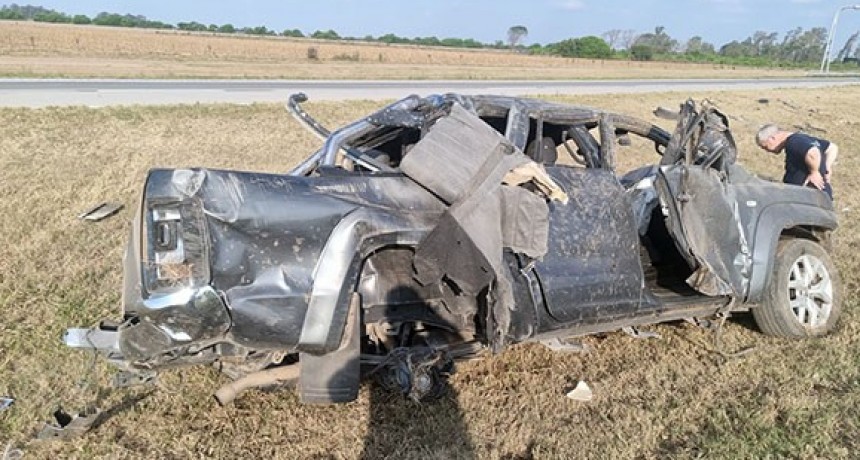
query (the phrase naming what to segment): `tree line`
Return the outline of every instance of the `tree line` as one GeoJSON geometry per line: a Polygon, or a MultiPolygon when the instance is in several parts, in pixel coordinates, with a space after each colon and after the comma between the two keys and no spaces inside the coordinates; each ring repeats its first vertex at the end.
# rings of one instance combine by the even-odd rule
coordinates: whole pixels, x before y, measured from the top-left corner
{"type": "MultiPolygon", "coordinates": [[[[610,30],[599,36],[588,36],[572,38],[544,45],[535,44],[525,47],[522,42],[528,34],[527,26],[513,25],[507,31],[506,41],[498,40],[492,43],[484,43],[470,38],[402,37],[391,33],[376,37],[369,35],[362,37],[341,36],[334,30],[318,30],[306,35],[300,29],[272,30],[265,26],[239,27],[229,24],[205,24],[194,21],[173,24],[151,20],[141,15],[119,14],[103,12],[91,18],[85,15],[71,15],[38,6],[13,4],[0,7],[0,20],[29,20],[41,22],[189,31],[270,36],[299,37],[332,40],[357,40],[390,44],[404,44],[461,48],[475,48],[510,49],[525,53],[580,58],[683,61],[762,66],[808,66],[820,62],[826,45],[827,29],[818,26],[806,30],[800,27],[790,30],[780,39],[777,32],[757,31],[742,41],[734,40],[718,48],[697,35],[682,43],[671,37],[663,26],[657,26],[654,31],[640,34],[632,30],[610,30]]],[[[851,36],[837,54],[837,61],[857,63],[860,58],[860,48],[857,43],[859,32],[851,36]]]]}

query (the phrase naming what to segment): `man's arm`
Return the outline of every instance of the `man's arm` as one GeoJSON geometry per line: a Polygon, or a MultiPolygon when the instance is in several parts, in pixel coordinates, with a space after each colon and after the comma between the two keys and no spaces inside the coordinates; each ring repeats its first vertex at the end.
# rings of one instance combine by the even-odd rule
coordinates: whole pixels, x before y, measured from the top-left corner
{"type": "Polygon", "coordinates": [[[804,185],[808,184],[812,184],[819,189],[823,190],[826,184],[824,177],[821,174],[819,170],[821,162],[821,151],[816,147],[811,147],[807,152],[804,159],[806,166],[808,167],[809,173],[805,182],[804,185]]]}
{"type": "Polygon", "coordinates": [[[835,143],[831,142],[829,146],[825,152],[826,159],[825,163],[825,181],[829,184],[834,165],[839,153],[839,148],[835,143]]]}

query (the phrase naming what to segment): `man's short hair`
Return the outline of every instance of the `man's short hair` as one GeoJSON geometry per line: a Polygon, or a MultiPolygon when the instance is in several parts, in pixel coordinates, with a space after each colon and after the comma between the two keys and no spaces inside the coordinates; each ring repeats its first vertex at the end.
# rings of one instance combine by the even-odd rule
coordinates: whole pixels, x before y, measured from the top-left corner
{"type": "Polygon", "coordinates": [[[781,130],[777,125],[773,124],[764,124],[758,131],[756,138],[757,145],[761,147],[769,138],[781,130]]]}

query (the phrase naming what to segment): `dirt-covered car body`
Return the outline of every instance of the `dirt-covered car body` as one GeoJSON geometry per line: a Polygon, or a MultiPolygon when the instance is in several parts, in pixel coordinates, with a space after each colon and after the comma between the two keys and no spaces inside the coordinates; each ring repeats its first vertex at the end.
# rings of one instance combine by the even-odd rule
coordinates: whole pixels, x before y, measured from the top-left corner
{"type": "Polygon", "coordinates": [[[770,284],[778,241],[790,236],[824,244],[837,223],[830,201],[820,191],[769,182],[749,174],[735,162],[737,152],[724,116],[711,109],[698,112],[690,102],[683,106],[675,135],[640,119],[590,108],[508,97],[447,95],[407,98],[331,133],[291,101],[293,112],[326,142],[322,148],[288,174],[192,169],[155,169],[148,175],[125,257],[122,322],[92,330],[70,330],[66,341],[73,346],[97,346],[127,370],[138,372],[189,364],[214,363],[236,378],[264,373],[299,361],[299,392],[306,402],[341,402],[355,398],[362,363],[380,367],[397,360],[394,385],[408,394],[432,392],[434,374],[416,375],[420,363],[435,364],[486,348],[498,351],[511,343],[608,331],[627,326],[710,316],[758,304],[770,284]],[[631,139],[658,152],[657,163],[617,178],[614,165],[617,147],[631,139]]]}

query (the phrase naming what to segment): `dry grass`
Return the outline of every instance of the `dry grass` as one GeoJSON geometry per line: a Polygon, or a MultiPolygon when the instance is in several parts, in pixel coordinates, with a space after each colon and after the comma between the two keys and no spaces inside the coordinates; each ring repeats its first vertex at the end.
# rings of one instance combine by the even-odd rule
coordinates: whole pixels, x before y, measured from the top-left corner
{"type": "Polygon", "coordinates": [[[603,78],[735,78],[800,76],[802,72],[705,64],[611,61],[523,55],[506,51],[456,49],[365,43],[348,43],[278,37],[255,37],[219,34],[162,31],[22,22],[0,21],[0,76],[39,76],[145,78],[181,78],[185,77],[228,78],[361,79],[570,79],[603,78]],[[308,60],[308,50],[312,47],[317,49],[319,60],[308,60]]]}
{"type": "MultiPolygon", "coordinates": [[[[249,392],[228,408],[217,407],[210,395],[225,379],[206,367],[165,373],[162,389],[104,393],[100,405],[112,409],[106,422],[85,437],[69,444],[33,442],[33,433],[61,401],[74,410],[96,397],[96,388],[78,385],[91,363],[89,355],[64,349],[59,340],[62,330],[118,313],[121,246],[127,232],[127,222],[147,169],[154,166],[204,166],[284,172],[317,143],[278,106],[193,106],[166,108],[69,108],[0,110],[0,304],[0,394],[17,397],[17,405],[0,415],[0,449],[9,443],[24,450],[28,458],[202,458],[378,458],[855,458],[860,445],[860,337],[857,296],[860,289],[858,218],[860,194],[858,157],[860,88],[838,89],[707,94],[734,119],[743,164],[762,174],[779,175],[781,159],[759,153],[751,142],[756,125],[769,120],[789,124],[806,122],[827,130],[827,136],[842,145],[842,158],[834,179],[842,227],[835,245],[835,257],[844,277],[846,304],[839,331],[827,338],[799,341],[771,339],[756,333],[746,317],[728,324],[724,337],[729,350],[754,343],[755,353],[723,363],[710,350],[710,335],[687,324],[657,326],[661,340],[638,341],[619,334],[589,338],[590,355],[557,355],[537,345],[518,345],[496,357],[461,365],[452,383],[455,394],[434,405],[419,406],[363,386],[358,402],[336,407],[302,406],[291,392],[249,392]],[[126,203],[120,217],[94,224],[75,220],[76,213],[105,198],[126,203]],[[596,395],[591,403],[574,403],[563,396],[580,378],[590,383],[596,395]],[[759,97],[770,97],[769,105],[756,103],[759,97]]],[[[583,96],[564,100],[605,107],[651,119],[650,110],[657,105],[675,107],[687,93],[635,96],[583,96]]],[[[329,125],[362,115],[378,103],[315,103],[310,109],[329,125]]],[[[657,160],[650,146],[637,145],[624,160],[624,165],[657,160]]],[[[98,363],[93,382],[106,386],[110,371],[98,363]]]]}

